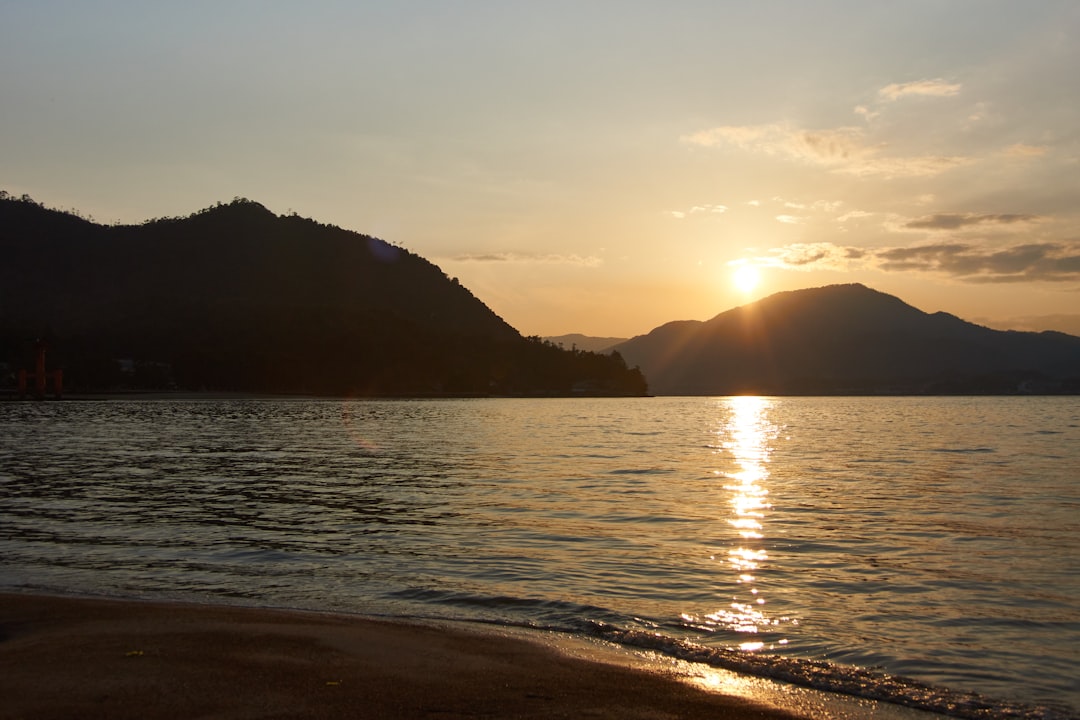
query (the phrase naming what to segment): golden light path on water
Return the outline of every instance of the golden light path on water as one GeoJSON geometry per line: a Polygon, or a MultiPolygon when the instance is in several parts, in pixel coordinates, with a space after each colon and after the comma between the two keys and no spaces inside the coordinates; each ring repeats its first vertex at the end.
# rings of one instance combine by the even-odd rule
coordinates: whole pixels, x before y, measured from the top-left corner
{"type": "MultiPolygon", "coordinates": [[[[769,559],[764,543],[767,514],[771,507],[766,482],[769,476],[768,466],[777,429],[769,420],[768,413],[771,402],[767,397],[741,396],[724,399],[728,420],[717,430],[720,442],[717,449],[725,464],[730,464],[732,472],[713,471],[725,481],[723,488],[730,514],[727,520],[736,538],[727,552],[726,562],[729,569],[735,574],[740,593],[732,597],[729,605],[705,615],[705,625],[755,636],[765,628],[778,626],[783,622],[795,622],[787,618],[770,618],[765,609],[766,601],[758,586],[758,573],[769,559]]],[[[739,643],[739,649],[750,651],[762,649],[765,643],[755,637],[739,643]]],[[[787,639],[779,639],[778,644],[787,644],[787,639]]]]}

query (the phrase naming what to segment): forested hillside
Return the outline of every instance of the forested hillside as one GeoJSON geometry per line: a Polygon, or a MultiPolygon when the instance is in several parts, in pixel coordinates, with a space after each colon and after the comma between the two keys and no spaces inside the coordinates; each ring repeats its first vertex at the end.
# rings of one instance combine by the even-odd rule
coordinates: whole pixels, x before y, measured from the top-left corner
{"type": "Polygon", "coordinates": [[[63,366],[69,390],[172,389],[339,395],[488,395],[645,394],[644,379],[617,356],[564,351],[537,338],[524,338],[460,284],[424,258],[381,240],[294,215],[277,216],[256,202],[240,198],[181,218],[155,219],[139,225],[106,226],[5,193],[0,201],[0,361],[7,366],[6,383],[16,368],[28,366],[35,338],[45,338],[50,346],[49,364],[63,366]]]}

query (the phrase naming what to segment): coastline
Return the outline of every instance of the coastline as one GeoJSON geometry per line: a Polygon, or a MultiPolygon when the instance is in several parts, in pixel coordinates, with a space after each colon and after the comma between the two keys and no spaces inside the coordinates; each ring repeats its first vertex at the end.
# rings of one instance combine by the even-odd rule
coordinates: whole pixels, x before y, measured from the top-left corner
{"type": "Polygon", "coordinates": [[[443,626],[403,623],[316,612],[11,593],[0,593],[0,696],[5,698],[0,718],[32,718],[351,717],[409,718],[512,717],[681,718],[792,720],[808,717],[732,695],[696,687],[673,671],[651,670],[569,652],[522,637],[443,626]]]}

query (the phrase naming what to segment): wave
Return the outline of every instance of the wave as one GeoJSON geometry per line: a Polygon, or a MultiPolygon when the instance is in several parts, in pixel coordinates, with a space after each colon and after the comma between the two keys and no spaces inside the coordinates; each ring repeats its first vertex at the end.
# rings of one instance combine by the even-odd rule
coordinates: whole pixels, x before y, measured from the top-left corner
{"type": "Polygon", "coordinates": [[[603,618],[594,622],[613,623],[622,619],[617,613],[601,607],[559,600],[505,596],[492,596],[465,592],[422,588],[408,588],[385,594],[387,598],[455,608],[466,613],[468,621],[515,627],[564,632],[580,632],[584,627],[577,618],[603,618]]]}
{"type": "Polygon", "coordinates": [[[1079,716],[1068,709],[1045,706],[1036,706],[988,698],[976,693],[956,691],[923,683],[917,680],[852,666],[843,666],[823,661],[751,653],[730,649],[709,647],[651,632],[623,629],[606,623],[593,621],[586,628],[588,635],[626,646],[651,650],[678,659],[825,691],[880,701],[958,718],[977,720],[1021,719],[1026,720],[1078,720],[1079,716]]]}
{"type": "Polygon", "coordinates": [[[998,452],[995,448],[982,446],[972,447],[948,448],[944,447],[940,448],[931,448],[931,452],[955,454],[989,454],[998,452]]]}
{"type": "Polygon", "coordinates": [[[1080,720],[1080,716],[1070,708],[1045,705],[1033,705],[987,697],[978,693],[953,690],[928,684],[915,679],[859,667],[835,664],[827,661],[749,652],[727,648],[710,647],[665,634],[655,622],[639,617],[627,617],[607,608],[559,600],[488,595],[410,587],[390,594],[397,599],[456,609],[470,616],[467,621],[496,625],[566,633],[593,638],[635,649],[648,650],[676,659],[823,691],[883,702],[966,720],[1080,720]]]}

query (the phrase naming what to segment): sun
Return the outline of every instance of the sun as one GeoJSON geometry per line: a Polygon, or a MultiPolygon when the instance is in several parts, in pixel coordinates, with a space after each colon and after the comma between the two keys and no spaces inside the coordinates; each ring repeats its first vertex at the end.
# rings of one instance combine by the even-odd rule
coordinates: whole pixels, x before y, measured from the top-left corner
{"type": "Polygon", "coordinates": [[[760,274],[758,270],[755,266],[747,264],[740,264],[735,267],[732,274],[732,281],[737,289],[744,293],[750,293],[757,287],[760,281],[760,274]]]}

